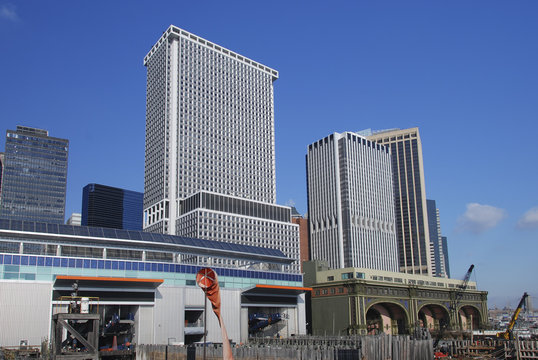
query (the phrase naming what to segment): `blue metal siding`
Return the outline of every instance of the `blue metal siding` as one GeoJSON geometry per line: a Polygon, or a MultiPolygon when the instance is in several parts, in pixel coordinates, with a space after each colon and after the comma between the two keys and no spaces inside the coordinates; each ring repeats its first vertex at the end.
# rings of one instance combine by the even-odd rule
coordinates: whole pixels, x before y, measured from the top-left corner
{"type": "MultiPolygon", "coordinates": [[[[166,283],[178,283],[174,280],[184,281],[188,279],[193,279],[202,266],[135,261],[87,259],[60,257],[6,254],[0,254],[0,278],[6,279],[35,280],[38,274],[38,280],[54,280],[55,275],[73,274],[95,276],[119,276],[135,278],[146,278],[150,276],[156,278],[163,278],[166,283]],[[83,271],[69,271],[73,269],[79,269],[83,271]],[[48,267],[50,271],[43,272],[48,267]],[[43,278],[43,274],[48,275],[43,278]]],[[[245,279],[250,279],[247,285],[265,284],[298,286],[302,286],[302,275],[248,270],[243,270],[213,267],[218,276],[224,278],[224,282],[229,287],[235,283],[244,284],[239,287],[245,287],[245,279]]]]}

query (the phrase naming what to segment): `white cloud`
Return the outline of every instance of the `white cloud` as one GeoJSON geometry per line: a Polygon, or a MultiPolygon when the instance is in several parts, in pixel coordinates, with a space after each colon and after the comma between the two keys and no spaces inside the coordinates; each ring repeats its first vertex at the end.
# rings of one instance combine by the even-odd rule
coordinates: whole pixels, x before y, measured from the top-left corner
{"type": "Polygon", "coordinates": [[[294,207],[296,204],[294,200],[293,199],[289,199],[286,203],[285,205],[290,207],[294,207]]]}
{"type": "Polygon", "coordinates": [[[476,203],[468,203],[466,212],[458,219],[458,229],[462,231],[469,231],[476,234],[479,234],[498,225],[507,215],[505,210],[488,205],[484,205],[476,203]]]}
{"type": "Polygon", "coordinates": [[[0,18],[16,22],[17,20],[18,22],[19,18],[16,12],[15,7],[14,5],[10,4],[5,4],[0,6],[0,18]]]}
{"type": "Polygon", "coordinates": [[[517,227],[523,229],[531,229],[538,228],[538,207],[534,207],[527,211],[519,220],[517,224],[517,227]]]}

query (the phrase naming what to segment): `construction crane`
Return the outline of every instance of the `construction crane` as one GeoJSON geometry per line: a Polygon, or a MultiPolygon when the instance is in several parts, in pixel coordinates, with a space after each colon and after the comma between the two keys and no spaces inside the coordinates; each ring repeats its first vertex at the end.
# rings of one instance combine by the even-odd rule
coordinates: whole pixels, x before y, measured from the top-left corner
{"type": "MultiPolygon", "coordinates": [[[[467,289],[468,283],[472,272],[474,268],[474,264],[471,264],[464,277],[461,284],[457,286],[457,290],[455,294],[454,300],[450,303],[450,310],[453,314],[454,320],[456,317],[457,308],[461,299],[463,298],[464,291],[467,289]]],[[[447,321],[441,318],[440,323],[440,327],[439,332],[436,339],[433,345],[435,351],[438,347],[439,343],[443,336],[449,325],[447,321]]],[[[436,351],[436,358],[441,356],[442,352],[436,351]]]]}
{"type": "Polygon", "coordinates": [[[461,284],[457,286],[457,290],[455,294],[455,298],[453,302],[451,304],[451,309],[454,313],[455,312],[457,311],[457,307],[459,303],[463,297],[464,293],[467,288],[470,277],[472,272],[474,268],[474,263],[473,265],[472,263],[463,279],[461,284]]]}
{"type": "Polygon", "coordinates": [[[459,285],[460,289],[464,290],[466,289],[472,272],[474,268],[474,264],[471,264],[471,265],[468,270],[463,280],[463,282],[460,286],[459,285]]]}
{"type": "Polygon", "coordinates": [[[525,304],[525,301],[528,296],[528,292],[525,292],[522,297],[505,331],[497,333],[497,337],[499,337],[503,338],[507,340],[514,340],[513,329],[521,311],[525,304]]]}

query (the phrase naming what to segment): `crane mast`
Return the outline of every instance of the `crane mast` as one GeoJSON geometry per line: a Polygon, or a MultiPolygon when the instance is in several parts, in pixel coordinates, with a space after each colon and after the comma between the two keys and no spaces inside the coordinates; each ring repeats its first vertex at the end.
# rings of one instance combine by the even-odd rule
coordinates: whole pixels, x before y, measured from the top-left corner
{"type": "Polygon", "coordinates": [[[522,297],[505,331],[497,333],[497,337],[501,337],[507,340],[511,340],[514,338],[513,333],[513,329],[515,325],[521,311],[524,306],[526,298],[527,298],[529,293],[525,292],[522,297]]]}

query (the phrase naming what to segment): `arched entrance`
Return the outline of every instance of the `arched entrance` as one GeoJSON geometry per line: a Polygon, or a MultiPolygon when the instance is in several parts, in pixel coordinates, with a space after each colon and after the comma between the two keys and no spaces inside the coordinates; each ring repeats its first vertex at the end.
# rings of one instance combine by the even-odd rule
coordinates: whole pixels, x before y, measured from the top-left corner
{"type": "Polygon", "coordinates": [[[480,320],[480,313],[478,309],[473,306],[467,305],[460,308],[458,312],[458,321],[460,326],[462,330],[470,330],[479,328],[480,320]]]}
{"type": "Polygon", "coordinates": [[[450,319],[450,315],[448,311],[444,306],[436,304],[427,304],[422,306],[418,313],[418,318],[421,326],[427,328],[431,331],[438,330],[449,325],[450,319]]]}
{"type": "Polygon", "coordinates": [[[374,304],[368,308],[366,315],[366,319],[367,333],[372,335],[382,333],[394,335],[406,333],[406,325],[408,322],[408,317],[404,308],[400,304],[385,302],[384,302],[374,304]]]}

